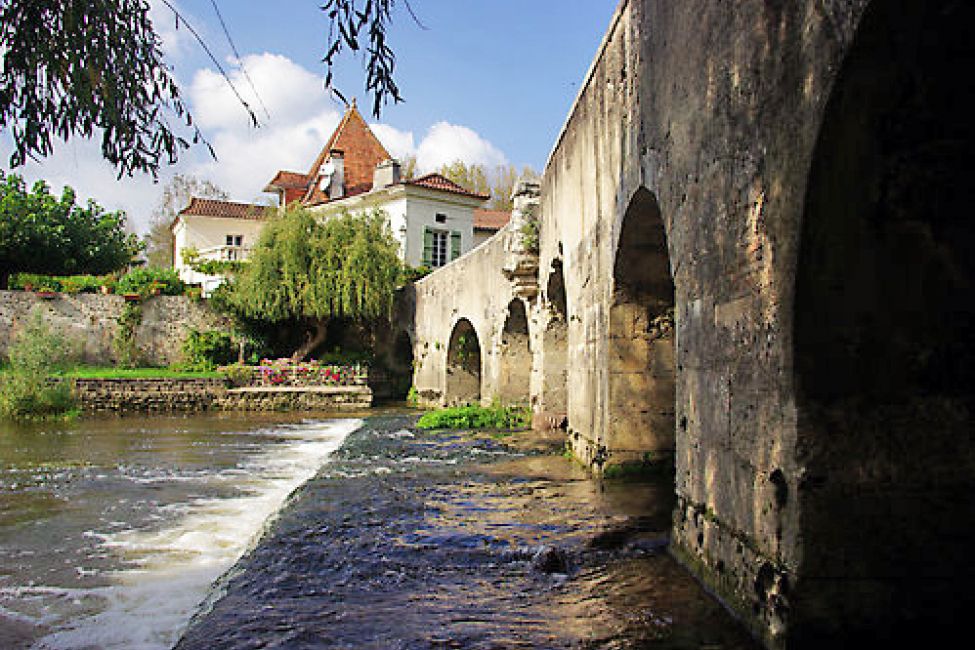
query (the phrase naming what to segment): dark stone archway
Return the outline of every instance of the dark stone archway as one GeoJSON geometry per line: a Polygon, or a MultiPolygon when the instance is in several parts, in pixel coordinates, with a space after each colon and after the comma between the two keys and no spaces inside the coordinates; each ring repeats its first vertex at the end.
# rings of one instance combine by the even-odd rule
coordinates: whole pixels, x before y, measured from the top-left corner
{"type": "Polygon", "coordinates": [[[532,357],[530,348],[528,319],[523,301],[516,298],[509,303],[502,334],[499,359],[499,383],[498,396],[502,403],[525,405],[529,403],[530,384],[532,357]]]}
{"type": "Polygon", "coordinates": [[[567,412],[568,319],[565,287],[561,261],[555,259],[549,274],[545,293],[549,319],[543,334],[543,345],[544,357],[542,365],[543,378],[542,397],[542,407],[545,412],[557,418],[567,412]]]}
{"type": "Polygon", "coordinates": [[[657,200],[648,190],[641,188],[632,198],[623,218],[614,268],[609,340],[609,410],[611,414],[606,444],[611,453],[630,455],[632,460],[648,453],[656,459],[673,456],[675,440],[674,309],[674,286],[671,274],[665,230],[657,200]]]}
{"type": "Polygon", "coordinates": [[[475,404],[479,403],[481,398],[481,345],[475,329],[469,320],[463,318],[454,326],[449,343],[447,357],[445,392],[445,400],[448,405],[475,404]]]}
{"type": "Polygon", "coordinates": [[[975,456],[970,419],[975,375],[975,224],[971,213],[975,200],[975,83],[970,72],[975,61],[975,10],[970,3],[877,2],[868,7],[836,83],[822,125],[809,178],[796,282],[794,353],[798,412],[798,463],[802,469],[798,486],[783,485],[783,499],[797,491],[803,555],[790,615],[790,647],[822,647],[897,639],[934,639],[967,624],[975,542],[975,456]]]}

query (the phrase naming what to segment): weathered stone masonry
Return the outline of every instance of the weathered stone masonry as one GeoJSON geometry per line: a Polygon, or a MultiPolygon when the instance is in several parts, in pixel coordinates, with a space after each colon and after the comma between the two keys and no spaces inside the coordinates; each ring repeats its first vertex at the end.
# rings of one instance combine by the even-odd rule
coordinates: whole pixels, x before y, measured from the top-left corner
{"type": "MultiPolygon", "coordinates": [[[[34,310],[39,310],[48,325],[79,345],[83,361],[93,364],[106,365],[115,362],[113,344],[118,328],[118,319],[122,314],[125,303],[123,296],[92,294],[59,294],[52,300],[41,299],[31,292],[17,291],[0,291],[0,356],[4,355],[19,323],[26,321],[34,310]]],[[[156,296],[141,303],[142,321],[136,330],[135,342],[146,364],[164,366],[182,359],[181,346],[189,329],[226,329],[229,321],[206,307],[205,303],[195,301],[183,296],[156,296]]]]}
{"type": "Polygon", "coordinates": [[[417,284],[414,382],[421,396],[432,403],[511,396],[503,365],[512,348],[504,334],[512,300],[522,300],[528,327],[528,401],[539,411],[566,411],[575,454],[595,468],[666,453],[675,456],[677,501],[671,549],[772,648],[866,646],[884,639],[935,638],[961,625],[971,599],[975,521],[971,419],[975,329],[973,282],[973,81],[954,72],[975,64],[971,3],[862,1],[622,1],[547,165],[540,189],[540,248],[530,265],[518,260],[516,225],[417,284]],[[458,328],[476,331],[478,365],[460,369],[453,346],[458,328]],[[480,385],[454,393],[457,376],[475,377],[480,385]],[[504,270],[534,267],[536,279],[504,270]]]}
{"type": "Polygon", "coordinates": [[[225,379],[181,378],[154,378],[150,379],[78,379],[73,381],[73,392],[83,410],[90,413],[115,414],[138,412],[150,413],[220,411],[311,411],[356,410],[370,408],[372,401],[372,392],[364,382],[355,385],[294,388],[268,388],[254,387],[228,388],[225,379]]]}

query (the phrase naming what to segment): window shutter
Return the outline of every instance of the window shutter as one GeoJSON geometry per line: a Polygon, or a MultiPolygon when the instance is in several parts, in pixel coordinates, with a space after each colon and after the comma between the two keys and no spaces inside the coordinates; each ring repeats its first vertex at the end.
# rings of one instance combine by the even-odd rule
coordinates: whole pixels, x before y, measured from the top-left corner
{"type": "Polygon", "coordinates": [[[451,260],[457,259],[461,254],[461,233],[457,231],[451,231],[451,260]]]}
{"type": "Polygon", "coordinates": [[[433,233],[429,228],[425,228],[423,238],[423,247],[422,264],[427,267],[432,267],[433,257],[433,233]]]}

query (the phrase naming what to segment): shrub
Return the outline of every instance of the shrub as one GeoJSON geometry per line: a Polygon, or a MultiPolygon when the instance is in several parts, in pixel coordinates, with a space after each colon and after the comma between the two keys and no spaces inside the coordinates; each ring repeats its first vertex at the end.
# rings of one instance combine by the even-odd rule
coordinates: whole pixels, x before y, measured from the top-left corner
{"type": "Polygon", "coordinates": [[[113,342],[113,346],[117,359],[117,365],[123,368],[132,368],[138,366],[141,360],[141,352],[136,343],[136,331],[142,320],[142,310],[140,305],[126,302],[118,319],[118,325],[113,342]]]}
{"type": "Polygon", "coordinates": [[[32,289],[36,290],[42,287],[50,287],[59,292],[61,287],[59,282],[51,276],[28,273],[18,273],[11,276],[7,286],[11,289],[24,290],[32,289]]]}
{"type": "Polygon", "coordinates": [[[254,380],[255,372],[254,367],[236,363],[220,369],[230,383],[235,387],[250,386],[254,380]]]}
{"type": "Polygon", "coordinates": [[[115,282],[114,278],[109,275],[104,276],[86,275],[58,276],[24,273],[19,273],[11,276],[8,286],[12,289],[19,289],[24,290],[28,287],[34,290],[45,288],[58,292],[71,294],[80,293],[97,293],[103,285],[112,286],[115,282]]]}
{"type": "Polygon", "coordinates": [[[145,267],[140,267],[131,270],[116,282],[116,292],[122,294],[134,293],[144,297],[150,295],[155,288],[159,288],[161,294],[174,296],[181,295],[184,290],[184,286],[176,271],[172,269],[164,269],[145,267]]]}
{"type": "Polygon", "coordinates": [[[487,407],[472,405],[466,406],[448,408],[424,414],[418,421],[417,426],[422,429],[500,429],[523,428],[530,426],[531,422],[531,411],[525,407],[509,407],[498,405],[487,407]]]}
{"type": "Polygon", "coordinates": [[[184,367],[199,370],[209,370],[221,365],[226,365],[236,361],[237,351],[234,341],[230,334],[217,330],[199,331],[192,328],[184,341],[182,348],[184,355],[184,367]]]}
{"type": "Polygon", "coordinates": [[[0,416],[11,418],[45,417],[65,413],[73,408],[74,404],[69,385],[62,379],[56,376],[57,371],[74,358],[74,347],[65,337],[51,330],[39,311],[34,311],[28,321],[16,334],[8,350],[9,366],[0,376],[0,416]]]}
{"type": "Polygon", "coordinates": [[[75,276],[67,276],[58,278],[62,292],[70,294],[81,293],[97,293],[104,282],[101,277],[90,275],[79,275],[75,276]]]}

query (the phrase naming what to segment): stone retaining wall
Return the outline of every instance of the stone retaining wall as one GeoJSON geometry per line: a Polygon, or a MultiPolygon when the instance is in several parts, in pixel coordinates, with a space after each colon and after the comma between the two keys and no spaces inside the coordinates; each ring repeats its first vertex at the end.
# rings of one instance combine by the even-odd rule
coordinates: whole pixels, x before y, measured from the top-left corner
{"type": "MultiPolygon", "coordinates": [[[[19,326],[36,309],[42,314],[46,323],[76,345],[84,362],[97,365],[110,365],[116,361],[112,344],[118,330],[118,320],[125,304],[124,298],[118,295],[84,294],[58,294],[50,300],[38,298],[33,292],[0,290],[0,356],[5,356],[7,348],[19,326]]],[[[136,330],[135,343],[140,352],[141,359],[145,364],[164,366],[182,360],[181,346],[189,329],[228,329],[228,320],[213,311],[205,303],[182,296],[155,296],[141,303],[142,321],[136,330]]]]}
{"type": "Polygon", "coordinates": [[[372,392],[366,385],[307,388],[242,388],[228,389],[224,378],[198,379],[159,378],[155,379],[74,379],[74,392],[83,411],[88,413],[167,412],[196,412],[210,410],[237,411],[287,411],[342,410],[370,408],[372,401],[372,392]]]}
{"type": "Polygon", "coordinates": [[[333,410],[356,410],[369,408],[372,403],[372,390],[363,385],[308,388],[240,388],[227,390],[215,396],[212,408],[229,411],[310,411],[333,410]]]}

